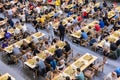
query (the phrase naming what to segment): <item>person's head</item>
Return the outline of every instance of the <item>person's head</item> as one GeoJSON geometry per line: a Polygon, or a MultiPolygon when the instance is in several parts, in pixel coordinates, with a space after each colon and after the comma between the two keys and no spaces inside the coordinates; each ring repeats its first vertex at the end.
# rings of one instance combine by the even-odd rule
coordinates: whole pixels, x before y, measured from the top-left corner
{"type": "Polygon", "coordinates": [[[64,59],[63,61],[62,59],[60,62],[61,65],[65,63],[64,59]]]}
{"type": "Polygon", "coordinates": [[[60,46],[56,45],[56,49],[60,48],[58,47],[60,46]]]}
{"type": "Polygon", "coordinates": [[[49,57],[50,55],[47,51],[46,53],[46,57],[49,57]]]}
{"type": "Polygon", "coordinates": [[[81,72],[80,68],[77,68],[77,72],[81,72]]]}
{"type": "Polygon", "coordinates": [[[105,40],[108,41],[108,39],[105,40]]]}
{"type": "Polygon", "coordinates": [[[7,30],[5,30],[5,33],[7,33],[7,30]]]}
{"type": "Polygon", "coordinates": [[[15,45],[13,45],[13,48],[17,48],[17,46],[15,45]]]}
{"type": "Polygon", "coordinates": [[[69,42],[65,41],[66,44],[69,44],[67,43],[69,42]]]}
{"type": "Polygon", "coordinates": [[[36,61],[39,62],[40,61],[39,58],[36,58],[36,61]]]}
{"type": "Polygon", "coordinates": [[[17,21],[16,24],[19,24],[19,21],[17,21]]]}
{"type": "Polygon", "coordinates": [[[102,19],[99,19],[99,21],[102,21],[102,19]]]}
{"type": "Polygon", "coordinates": [[[111,76],[113,77],[117,76],[116,72],[112,72],[111,76]]]}
{"type": "Polygon", "coordinates": [[[68,76],[67,75],[66,80],[70,80],[70,77],[68,76]]]}
{"type": "Polygon", "coordinates": [[[50,27],[52,24],[52,22],[49,22],[50,27]]]}
{"type": "Polygon", "coordinates": [[[59,23],[62,24],[62,21],[59,23]]]}
{"type": "Polygon", "coordinates": [[[89,29],[91,29],[91,26],[89,26],[89,29]]]}
{"type": "Polygon", "coordinates": [[[81,30],[81,32],[84,32],[84,30],[81,30]]]}
{"type": "Polygon", "coordinates": [[[73,19],[76,19],[76,17],[73,17],[73,19]]]}

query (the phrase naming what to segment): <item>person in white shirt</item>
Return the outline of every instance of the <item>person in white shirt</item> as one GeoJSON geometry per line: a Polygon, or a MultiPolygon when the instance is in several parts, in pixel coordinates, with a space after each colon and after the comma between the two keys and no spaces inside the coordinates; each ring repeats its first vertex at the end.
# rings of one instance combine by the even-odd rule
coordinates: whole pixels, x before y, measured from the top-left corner
{"type": "Polygon", "coordinates": [[[103,49],[105,50],[109,50],[110,48],[110,41],[109,43],[108,39],[106,39],[103,45],[103,49]]]}
{"type": "Polygon", "coordinates": [[[70,27],[72,24],[73,23],[69,20],[68,19],[67,27],[70,27]]]}
{"type": "Polygon", "coordinates": [[[64,11],[66,5],[65,0],[61,6],[62,10],[64,11]]]}
{"type": "Polygon", "coordinates": [[[79,25],[75,25],[74,30],[75,33],[77,31],[80,30],[80,26],[79,25]]]}
{"type": "Polygon", "coordinates": [[[4,29],[2,28],[0,28],[0,32],[4,32],[4,29]]]}
{"type": "Polygon", "coordinates": [[[22,31],[25,32],[27,31],[27,27],[25,23],[23,26],[22,24],[22,31]]]}
{"type": "Polygon", "coordinates": [[[20,19],[23,24],[25,21],[25,15],[26,14],[22,13],[18,16],[20,16],[20,19]]]}
{"type": "Polygon", "coordinates": [[[35,8],[38,14],[40,14],[40,7],[38,6],[35,8]]]}
{"type": "Polygon", "coordinates": [[[57,69],[61,71],[65,69],[65,62],[63,58],[59,63],[59,65],[57,65],[57,69]]]}
{"type": "Polygon", "coordinates": [[[45,1],[47,0],[43,0],[43,3],[47,2],[45,1]]]}
{"type": "Polygon", "coordinates": [[[32,35],[32,40],[36,45],[39,41],[38,38],[37,38],[33,36],[32,35]]]}
{"type": "Polygon", "coordinates": [[[116,72],[112,72],[110,73],[106,76],[104,80],[118,80],[117,77],[117,76],[116,72]]]}
{"type": "Polygon", "coordinates": [[[20,29],[19,29],[15,27],[15,31],[14,34],[19,34],[20,33],[20,29]]]}
{"type": "Polygon", "coordinates": [[[49,40],[52,42],[52,41],[54,37],[54,32],[52,24],[52,22],[49,22],[47,28],[49,40]]]}
{"type": "Polygon", "coordinates": [[[10,2],[13,6],[15,3],[14,1],[10,1],[10,2]]]}

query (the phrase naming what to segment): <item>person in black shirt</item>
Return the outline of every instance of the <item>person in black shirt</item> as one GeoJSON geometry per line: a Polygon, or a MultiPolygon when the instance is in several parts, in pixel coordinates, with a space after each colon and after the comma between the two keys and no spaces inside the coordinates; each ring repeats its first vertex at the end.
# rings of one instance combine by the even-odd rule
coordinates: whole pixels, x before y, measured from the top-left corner
{"type": "Polygon", "coordinates": [[[105,0],[104,0],[103,5],[105,7],[107,7],[107,4],[105,0]]]}
{"type": "Polygon", "coordinates": [[[67,52],[71,50],[70,44],[66,41],[65,40],[66,45],[64,46],[65,52],[67,52]]]}
{"type": "Polygon", "coordinates": [[[0,17],[0,21],[4,20],[4,19],[0,17]]]}
{"type": "Polygon", "coordinates": [[[119,39],[116,41],[116,45],[119,46],[120,44],[120,36],[119,39]]]}
{"type": "Polygon", "coordinates": [[[117,45],[115,43],[111,42],[110,46],[110,50],[115,51],[117,49],[117,45]]]}
{"type": "Polygon", "coordinates": [[[60,24],[58,28],[60,39],[60,40],[64,41],[65,28],[62,23],[61,21],[60,24]]]}
{"type": "Polygon", "coordinates": [[[62,56],[63,52],[62,54],[62,49],[60,49],[57,45],[56,48],[54,56],[58,59],[62,56]]]}
{"type": "Polygon", "coordinates": [[[47,56],[45,60],[46,63],[50,64],[50,62],[51,62],[55,59],[48,53],[46,53],[46,57],[47,56]]]}

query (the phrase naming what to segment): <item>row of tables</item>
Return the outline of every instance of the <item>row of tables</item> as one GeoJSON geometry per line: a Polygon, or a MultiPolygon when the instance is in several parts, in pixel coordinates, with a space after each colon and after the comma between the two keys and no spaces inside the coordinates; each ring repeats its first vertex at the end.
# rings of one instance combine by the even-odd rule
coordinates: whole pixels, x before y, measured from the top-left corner
{"type": "MultiPolygon", "coordinates": [[[[11,34],[15,33],[15,29],[11,28],[6,31],[9,32],[11,34]]],[[[0,39],[4,38],[4,36],[5,32],[0,32],[0,39]]],[[[16,26],[16,30],[17,29],[21,30],[22,28],[21,24],[20,26],[16,26]]]]}
{"type": "Polygon", "coordinates": [[[94,21],[92,22],[87,25],[83,27],[79,30],[69,35],[71,36],[78,39],[81,37],[81,30],[85,30],[83,31],[88,32],[89,31],[89,27],[91,27],[91,29],[94,29],[95,24],[96,24],[100,23],[98,21],[94,21]]]}
{"type": "Polygon", "coordinates": [[[49,53],[50,55],[54,55],[54,51],[56,50],[55,46],[57,45],[61,48],[63,48],[65,46],[65,42],[59,41],[53,45],[50,46],[50,47],[43,51],[38,54],[30,59],[29,59],[25,62],[23,63],[32,69],[34,69],[36,65],[37,61],[36,63],[36,58],[42,59],[44,61],[46,58],[46,53],[49,53]]]}
{"type": "MultiPolygon", "coordinates": [[[[6,3],[2,4],[4,3],[0,3],[0,9],[4,7],[4,5],[11,5],[12,2],[8,2],[6,3]]],[[[17,0],[13,0],[14,3],[17,3],[19,1],[17,0]]]]}
{"type": "Polygon", "coordinates": [[[11,80],[17,80],[15,78],[8,73],[6,73],[0,76],[0,80],[8,80],[8,79],[10,76],[11,80]]]}
{"type": "Polygon", "coordinates": [[[4,20],[0,21],[0,26],[2,26],[6,24],[8,19],[6,17],[4,20]]]}
{"type": "Polygon", "coordinates": [[[17,46],[19,49],[23,43],[23,41],[27,41],[25,42],[30,43],[32,41],[32,37],[38,38],[38,39],[44,36],[45,34],[40,32],[36,32],[38,33],[35,33],[28,37],[17,42],[3,49],[8,53],[11,53],[13,49],[13,45],[17,46]]]}
{"type": "MultiPolygon", "coordinates": [[[[115,16],[116,14],[114,10],[112,10],[108,12],[108,17],[109,19],[115,16]]],[[[120,6],[119,6],[115,8],[119,13],[120,11],[120,6]]]]}
{"type": "Polygon", "coordinates": [[[114,42],[114,43],[119,39],[120,35],[120,29],[114,32],[110,35],[108,36],[104,39],[98,44],[99,47],[103,47],[103,45],[105,41],[105,39],[108,39],[109,42],[114,42]]]}
{"type": "MultiPolygon", "coordinates": [[[[65,25],[67,25],[68,21],[72,21],[73,19],[73,17],[77,17],[77,15],[71,15],[70,17],[66,17],[66,18],[62,20],[62,24],[65,25]]],[[[60,22],[59,21],[57,22],[54,24],[53,23],[53,27],[55,30],[58,29],[59,24],[60,22]]]]}
{"type": "Polygon", "coordinates": [[[97,57],[88,53],[87,53],[85,54],[73,63],[64,70],[62,71],[64,72],[62,72],[58,75],[53,78],[53,80],[65,80],[65,77],[68,76],[72,79],[75,79],[75,76],[74,75],[76,71],[75,72],[76,68],[80,68],[81,71],[85,70],[88,66],[91,66],[89,65],[95,62],[96,59],[97,61],[97,57]]]}

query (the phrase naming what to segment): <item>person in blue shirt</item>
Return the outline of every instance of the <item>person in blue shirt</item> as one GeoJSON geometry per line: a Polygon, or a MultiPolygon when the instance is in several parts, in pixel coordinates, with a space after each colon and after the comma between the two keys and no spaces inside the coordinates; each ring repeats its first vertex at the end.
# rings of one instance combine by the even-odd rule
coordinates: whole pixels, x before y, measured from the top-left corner
{"type": "Polygon", "coordinates": [[[42,60],[38,58],[36,58],[37,63],[36,64],[36,68],[38,69],[41,76],[45,76],[46,70],[46,66],[43,60],[42,60]]]}
{"type": "Polygon", "coordinates": [[[70,11],[69,11],[67,15],[67,17],[70,17],[73,13],[70,11]]]}
{"type": "Polygon", "coordinates": [[[11,35],[9,32],[5,31],[4,37],[7,39],[8,39],[12,36],[11,35]]]}
{"type": "Polygon", "coordinates": [[[100,28],[104,28],[105,24],[103,20],[100,19],[99,22],[100,28]]]}
{"type": "Polygon", "coordinates": [[[81,39],[87,40],[88,38],[88,36],[86,32],[83,31],[85,30],[81,30],[82,34],[81,32],[81,39]]]}
{"type": "Polygon", "coordinates": [[[76,24],[78,22],[76,18],[77,17],[73,17],[73,22],[71,23],[76,24]]]}
{"type": "Polygon", "coordinates": [[[53,54],[57,57],[55,58],[60,58],[63,54],[62,49],[58,48],[60,47],[56,45],[55,48],[56,46],[55,54],[53,54]]]}
{"type": "Polygon", "coordinates": [[[58,14],[55,10],[54,16],[53,14],[54,18],[59,16],[59,12],[58,14]]]}
{"type": "Polygon", "coordinates": [[[81,68],[77,68],[77,73],[76,71],[75,78],[78,80],[85,80],[85,78],[83,72],[79,69],[81,68]]]}
{"type": "Polygon", "coordinates": [[[2,48],[8,47],[8,42],[6,40],[4,43],[3,41],[2,48]]]}
{"type": "Polygon", "coordinates": [[[119,67],[114,71],[116,72],[118,77],[120,77],[120,67],[119,67]]]}

